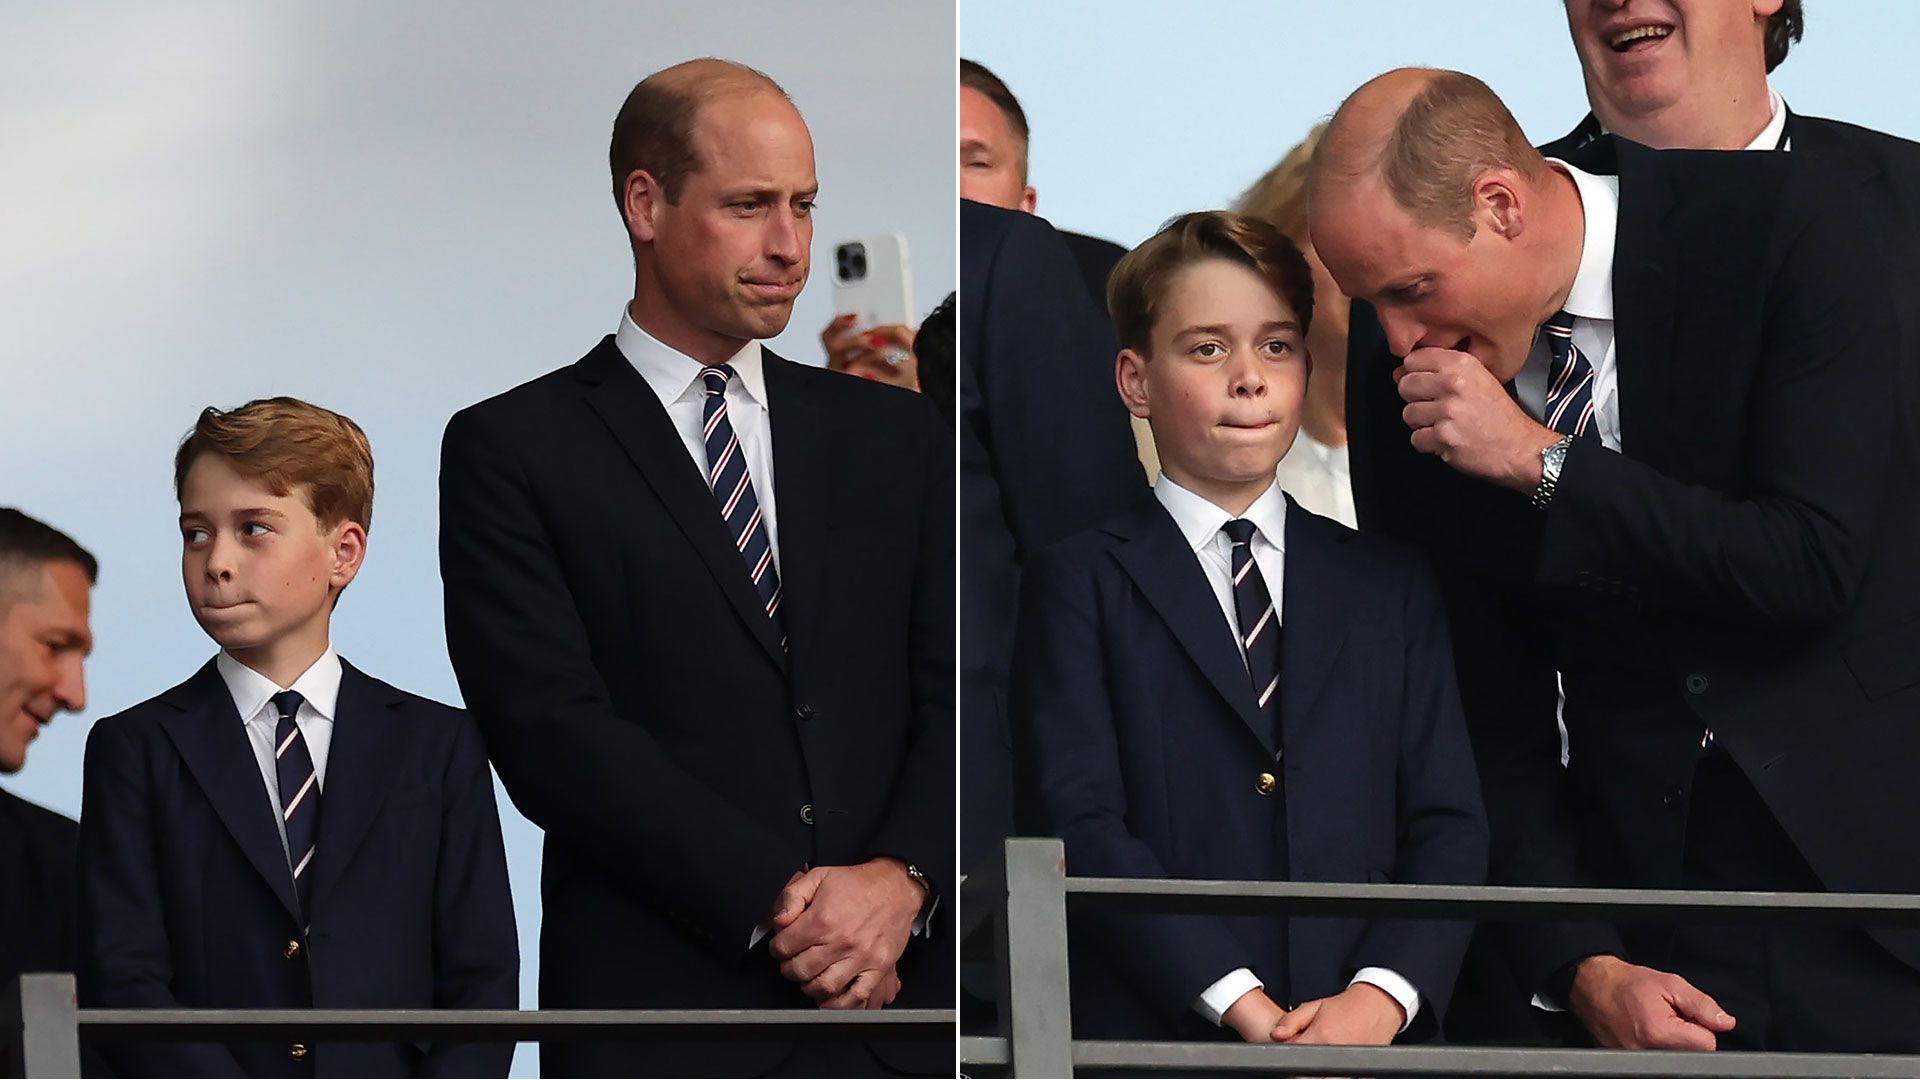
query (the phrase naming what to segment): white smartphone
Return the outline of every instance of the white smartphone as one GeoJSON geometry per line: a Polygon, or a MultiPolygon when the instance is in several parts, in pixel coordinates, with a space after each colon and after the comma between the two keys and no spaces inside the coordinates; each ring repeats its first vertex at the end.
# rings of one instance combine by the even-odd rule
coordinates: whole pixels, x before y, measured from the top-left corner
{"type": "Polygon", "coordinates": [[[835,244],[833,256],[836,316],[853,313],[857,329],[865,330],[887,325],[914,325],[909,261],[905,236],[897,233],[884,233],[835,244]]]}

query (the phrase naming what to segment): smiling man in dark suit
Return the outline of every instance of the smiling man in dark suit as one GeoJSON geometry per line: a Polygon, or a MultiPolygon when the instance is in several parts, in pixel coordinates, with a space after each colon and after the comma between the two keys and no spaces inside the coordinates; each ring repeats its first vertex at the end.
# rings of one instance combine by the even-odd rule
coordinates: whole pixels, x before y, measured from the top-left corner
{"type": "MultiPolygon", "coordinates": [[[[955,887],[953,716],[954,537],[951,432],[922,396],[780,359],[759,342],[782,331],[808,274],[816,177],[809,129],[785,93],[763,74],[721,60],[697,60],[655,73],[635,87],[615,122],[610,153],[613,187],[635,258],[634,294],[617,327],[580,361],[457,414],[443,445],[441,543],[450,656],[509,794],[545,832],[541,996],[545,1007],[772,1008],[953,1007],[949,892],[955,887]]],[[[951,1068],[951,1045],[735,1042],[544,1046],[543,1069],[562,1075],[864,1075],[891,1068],[930,1073],[951,1068]]]]}
{"type": "MultiPolygon", "coordinates": [[[[1617,139],[1603,175],[1540,156],[1486,86],[1459,73],[1403,70],[1370,82],[1344,104],[1315,164],[1313,239],[1342,288],[1375,308],[1384,334],[1358,359],[1373,526],[1422,544],[1444,574],[1462,687],[1488,797],[1496,882],[1886,892],[1920,890],[1920,854],[1909,831],[1886,827],[1920,814],[1913,712],[1920,704],[1920,579],[1909,555],[1920,539],[1914,432],[1895,393],[1897,324],[1869,219],[1846,187],[1805,156],[1657,152],[1617,139]],[[1556,726],[1556,671],[1563,690],[1564,749],[1556,726]]],[[[1920,936],[1909,930],[1535,926],[1510,935],[1521,993],[1573,1012],[1603,1045],[1794,1050],[1911,1050],[1920,994],[1920,936]]]]}

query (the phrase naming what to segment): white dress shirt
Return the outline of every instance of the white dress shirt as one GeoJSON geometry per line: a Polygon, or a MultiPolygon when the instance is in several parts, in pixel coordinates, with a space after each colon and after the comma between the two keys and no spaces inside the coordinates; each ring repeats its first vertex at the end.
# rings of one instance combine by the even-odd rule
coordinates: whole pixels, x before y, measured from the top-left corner
{"type": "Polygon", "coordinates": [[[1278,480],[1281,487],[1300,507],[1353,528],[1357,527],[1352,491],[1348,445],[1330,446],[1317,440],[1303,427],[1278,468],[1278,480]]]}
{"type": "MultiPolygon", "coordinates": [[[[1163,473],[1153,492],[1172,518],[1199,561],[1245,664],[1246,656],[1234,610],[1230,540],[1221,529],[1234,515],[1186,489],[1163,473]]],[[[1275,629],[1283,623],[1284,544],[1287,503],[1277,480],[1239,518],[1252,522],[1257,529],[1248,546],[1275,604],[1275,629]]],[[[1247,992],[1265,985],[1250,969],[1240,968],[1228,973],[1204,990],[1192,1005],[1196,1012],[1215,1025],[1221,1024],[1224,1013],[1247,992]]],[[[1369,967],[1356,972],[1349,984],[1363,982],[1376,986],[1400,1004],[1410,1025],[1420,1006],[1420,995],[1410,982],[1392,969],[1369,967]]]]}
{"type": "Polygon", "coordinates": [[[342,674],[342,664],[330,644],[320,657],[288,687],[282,687],[222,651],[216,658],[216,667],[226,685],[252,745],[284,853],[288,847],[279,789],[276,759],[278,712],[270,699],[283,690],[294,690],[304,699],[294,718],[313,760],[316,790],[324,792],[327,763],[342,674]]]}
{"type": "MultiPolygon", "coordinates": [[[[707,366],[665,345],[634,323],[629,312],[623,312],[615,337],[616,346],[661,401],[704,485],[710,468],[703,433],[703,408],[707,389],[699,374],[707,366]]],[[[774,480],[772,437],[761,344],[751,339],[727,362],[735,372],[726,389],[727,415],[745,458],[777,574],[781,568],[774,480]]]]}

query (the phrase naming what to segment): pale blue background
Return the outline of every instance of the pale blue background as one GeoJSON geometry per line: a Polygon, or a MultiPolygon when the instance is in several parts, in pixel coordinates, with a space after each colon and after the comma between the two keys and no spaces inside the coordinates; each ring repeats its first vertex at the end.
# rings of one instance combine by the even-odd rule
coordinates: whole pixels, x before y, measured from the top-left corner
{"type": "MultiPolygon", "coordinates": [[[[174,447],[201,407],[284,392],[352,415],[369,433],[379,463],[370,559],[335,620],[340,652],[371,673],[440,700],[460,700],[444,648],[435,536],[439,436],[452,411],[577,358],[614,327],[632,285],[630,257],[611,194],[605,154],[613,117],[632,84],[652,70],[693,56],[717,54],[758,66],[784,84],[813,127],[821,182],[813,277],[776,349],[793,359],[820,362],[817,332],[831,314],[831,243],[885,229],[906,234],[920,313],[955,287],[954,13],[950,2],[405,3],[0,3],[0,505],[15,505],[70,532],[102,560],[86,714],[57,718],[32,748],[28,769],[5,784],[23,796],[77,815],[83,745],[91,721],[157,693],[191,674],[212,652],[182,601],[170,467],[174,447]]],[[[529,1006],[536,1002],[539,835],[502,798],[529,1006]]],[[[516,1071],[530,1076],[533,1055],[523,1046],[516,1071]]]]}
{"type": "MultiPolygon", "coordinates": [[[[961,54],[986,65],[1007,82],[1024,107],[1033,128],[1030,181],[1039,192],[1038,212],[1059,226],[1135,245],[1181,211],[1225,207],[1366,79],[1400,65],[1438,66],[1466,71],[1488,81],[1536,143],[1564,135],[1587,111],[1577,60],[1558,0],[1213,0],[1205,2],[963,0],[961,54]]],[[[1847,120],[1913,138],[1920,135],[1920,72],[1912,62],[1913,43],[1920,38],[1920,4],[1890,0],[1807,0],[1807,33],[1775,75],[1775,86],[1798,112],[1847,120]]]]}

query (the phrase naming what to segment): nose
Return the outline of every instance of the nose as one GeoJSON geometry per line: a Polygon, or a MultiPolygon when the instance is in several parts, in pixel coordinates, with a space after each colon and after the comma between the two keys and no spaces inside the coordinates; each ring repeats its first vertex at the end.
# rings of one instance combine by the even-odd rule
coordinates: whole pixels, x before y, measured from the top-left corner
{"type": "Polygon", "coordinates": [[[208,542],[206,569],[207,580],[214,582],[222,582],[231,580],[234,574],[234,560],[236,544],[216,533],[208,542]]]}
{"type": "Polygon", "coordinates": [[[1415,348],[1426,333],[1426,329],[1422,324],[1402,313],[1388,308],[1378,308],[1377,311],[1392,354],[1403,358],[1415,348]]]}
{"type": "Polygon", "coordinates": [[[801,217],[790,207],[784,207],[769,218],[766,240],[766,255],[788,265],[798,264],[803,257],[811,235],[803,235],[805,227],[801,217]]]}
{"type": "Polygon", "coordinates": [[[83,659],[76,653],[61,663],[58,682],[54,688],[54,697],[60,708],[66,711],[77,713],[83,711],[86,701],[83,659]]]}
{"type": "Polygon", "coordinates": [[[1237,350],[1229,361],[1230,392],[1235,396],[1248,397],[1261,397],[1266,393],[1266,371],[1256,352],[1252,350],[1237,350]]]}

